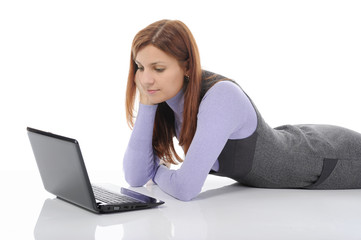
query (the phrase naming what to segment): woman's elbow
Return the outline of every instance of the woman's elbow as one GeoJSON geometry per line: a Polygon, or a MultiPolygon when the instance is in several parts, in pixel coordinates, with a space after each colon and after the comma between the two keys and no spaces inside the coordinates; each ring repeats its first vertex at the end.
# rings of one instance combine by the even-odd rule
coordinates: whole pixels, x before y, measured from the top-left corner
{"type": "Polygon", "coordinates": [[[132,164],[124,164],[123,167],[125,181],[132,187],[137,187],[144,186],[151,178],[151,173],[148,172],[147,169],[141,168],[139,166],[132,164]]]}
{"type": "Polygon", "coordinates": [[[184,201],[190,201],[197,197],[199,195],[200,191],[200,190],[194,188],[194,186],[192,186],[188,187],[184,185],[180,187],[179,186],[179,190],[175,197],[179,200],[184,201]]]}
{"type": "Polygon", "coordinates": [[[182,196],[177,196],[176,198],[181,201],[187,202],[193,200],[197,195],[196,196],[190,195],[180,195],[182,196]]]}
{"type": "Polygon", "coordinates": [[[145,184],[150,180],[144,177],[135,176],[134,174],[125,174],[125,179],[128,184],[132,187],[140,187],[145,185],[145,184]]]}

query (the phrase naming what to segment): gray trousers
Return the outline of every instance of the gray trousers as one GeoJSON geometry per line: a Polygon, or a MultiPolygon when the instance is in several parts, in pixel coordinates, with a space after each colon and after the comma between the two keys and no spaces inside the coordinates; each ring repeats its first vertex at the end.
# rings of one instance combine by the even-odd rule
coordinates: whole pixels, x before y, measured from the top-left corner
{"type": "Polygon", "coordinates": [[[251,171],[244,177],[244,182],[255,187],[286,188],[330,189],[346,189],[361,188],[361,134],[341,127],[325,125],[286,125],[270,131],[261,132],[257,142],[251,171]]]}

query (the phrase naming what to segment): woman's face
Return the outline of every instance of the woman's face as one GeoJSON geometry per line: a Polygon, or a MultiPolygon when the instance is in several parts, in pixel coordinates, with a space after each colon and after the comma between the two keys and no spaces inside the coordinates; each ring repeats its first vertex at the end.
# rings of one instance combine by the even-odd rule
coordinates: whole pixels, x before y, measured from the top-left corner
{"type": "Polygon", "coordinates": [[[143,89],[143,94],[146,94],[151,104],[156,104],[163,102],[172,98],[180,91],[183,86],[186,67],[180,65],[179,61],[172,56],[157,48],[152,45],[148,45],[140,50],[136,56],[135,61],[138,67],[136,74],[136,78],[143,89]]]}

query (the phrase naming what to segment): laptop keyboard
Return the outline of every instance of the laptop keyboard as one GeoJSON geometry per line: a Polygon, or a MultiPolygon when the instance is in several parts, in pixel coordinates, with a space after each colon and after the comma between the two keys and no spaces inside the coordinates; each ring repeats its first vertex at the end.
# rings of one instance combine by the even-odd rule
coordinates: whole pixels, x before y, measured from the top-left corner
{"type": "Polygon", "coordinates": [[[96,199],[102,202],[109,204],[113,204],[132,203],[140,203],[142,202],[138,200],[119,193],[119,194],[112,192],[109,191],[103,188],[96,186],[93,185],[92,187],[96,199]]]}

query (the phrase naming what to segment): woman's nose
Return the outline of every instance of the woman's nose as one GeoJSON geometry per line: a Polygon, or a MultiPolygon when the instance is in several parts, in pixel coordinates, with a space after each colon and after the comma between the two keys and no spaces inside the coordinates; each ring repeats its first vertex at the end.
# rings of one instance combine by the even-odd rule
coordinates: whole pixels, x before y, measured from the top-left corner
{"type": "Polygon", "coordinates": [[[154,84],[154,80],[153,76],[150,71],[146,70],[145,69],[142,75],[141,79],[144,85],[150,85],[154,84]]]}

